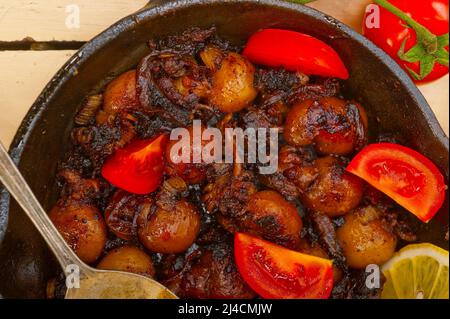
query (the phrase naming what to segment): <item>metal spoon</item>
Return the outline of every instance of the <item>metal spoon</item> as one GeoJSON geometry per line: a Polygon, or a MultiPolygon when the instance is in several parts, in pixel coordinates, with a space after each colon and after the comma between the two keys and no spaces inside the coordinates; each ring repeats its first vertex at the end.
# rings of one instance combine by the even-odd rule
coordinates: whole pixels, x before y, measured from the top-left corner
{"type": "Polygon", "coordinates": [[[66,279],[67,292],[65,298],[70,299],[176,299],[177,297],[165,287],[152,279],[142,276],[126,272],[97,270],[82,262],[66,243],[53,224],[9,156],[2,144],[0,142],[0,180],[20,205],[42,235],[57,258],[64,271],[70,273],[66,279]]]}

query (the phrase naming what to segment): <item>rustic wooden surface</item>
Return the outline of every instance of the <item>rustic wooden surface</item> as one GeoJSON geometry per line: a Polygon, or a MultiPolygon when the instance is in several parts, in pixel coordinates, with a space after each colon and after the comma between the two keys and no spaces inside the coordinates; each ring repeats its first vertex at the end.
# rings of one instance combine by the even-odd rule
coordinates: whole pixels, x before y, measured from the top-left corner
{"type": "MultiPolygon", "coordinates": [[[[25,39],[39,41],[87,41],[119,19],[137,10],[146,4],[148,0],[0,0],[0,42],[12,43],[25,39]],[[80,28],[67,28],[66,21],[69,14],[66,12],[67,6],[75,4],[80,8],[80,28]]],[[[75,51],[67,50],[22,51],[13,50],[9,51],[0,51],[0,139],[5,145],[9,145],[21,121],[31,105],[48,81],[62,65],[75,51]]],[[[364,8],[371,0],[320,0],[310,5],[342,21],[359,31],[361,27],[361,22],[364,8]]],[[[449,80],[448,76],[440,80],[419,88],[427,99],[447,134],[449,130],[449,93],[448,84],[449,80]]]]}

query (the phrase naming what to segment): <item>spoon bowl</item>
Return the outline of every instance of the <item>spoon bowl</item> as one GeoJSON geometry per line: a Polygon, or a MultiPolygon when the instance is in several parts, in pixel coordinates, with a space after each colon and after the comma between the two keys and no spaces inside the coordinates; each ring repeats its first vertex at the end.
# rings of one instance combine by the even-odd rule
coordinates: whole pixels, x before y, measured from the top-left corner
{"type": "Polygon", "coordinates": [[[177,297],[165,287],[152,279],[139,275],[130,273],[115,271],[96,270],[91,268],[88,276],[80,277],[79,287],[68,288],[64,298],[69,299],[177,299],[177,297]]]}

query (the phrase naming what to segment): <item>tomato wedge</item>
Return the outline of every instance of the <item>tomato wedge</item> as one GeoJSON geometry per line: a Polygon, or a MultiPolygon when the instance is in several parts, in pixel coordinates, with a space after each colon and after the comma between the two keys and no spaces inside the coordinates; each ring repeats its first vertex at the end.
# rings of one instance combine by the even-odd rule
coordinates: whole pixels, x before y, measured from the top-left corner
{"type": "Polygon", "coordinates": [[[237,266],[240,273],[244,279],[252,289],[262,297],[268,299],[325,299],[329,298],[333,287],[332,262],[329,260],[296,252],[264,240],[242,233],[236,233],[234,241],[235,257],[237,266]]]}
{"type": "Polygon", "coordinates": [[[164,170],[163,150],[168,138],[167,135],[160,135],[155,138],[142,140],[136,140],[132,142],[124,148],[118,150],[107,160],[102,169],[101,174],[105,179],[115,186],[131,193],[140,194],[145,194],[150,193],[157,189],[161,182],[164,170]]]}
{"type": "Polygon", "coordinates": [[[309,75],[317,75],[327,77],[334,77],[348,80],[349,74],[343,62],[335,50],[320,40],[311,36],[301,33],[293,31],[277,29],[264,29],[252,35],[249,40],[242,54],[253,62],[257,64],[273,67],[283,67],[288,70],[293,71],[299,71],[309,75]]]}
{"type": "Polygon", "coordinates": [[[436,214],[444,202],[446,186],[444,183],[444,178],[438,169],[430,160],[419,153],[409,148],[395,144],[389,143],[378,143],[369,145],[356,155],[347,168],[348,171],[360,177],[370,184],[390,197],[399,204],[415,215],[421,220],[426,223],[436,214]]]}

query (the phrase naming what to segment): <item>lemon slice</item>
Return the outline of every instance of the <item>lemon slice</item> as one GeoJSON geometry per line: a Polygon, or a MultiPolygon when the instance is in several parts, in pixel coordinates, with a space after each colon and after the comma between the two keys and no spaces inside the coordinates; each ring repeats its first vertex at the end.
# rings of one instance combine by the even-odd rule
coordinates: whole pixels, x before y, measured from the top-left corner
{"type": "Polygon", "coordinates": [[[417,244],[409,245],[403,248],[392,257],[387,263],[382,266],[382,271],[386,278],[381,297],[384,299],[449,299],[449,255],[448,251],[428,243],[417,244]]]}

